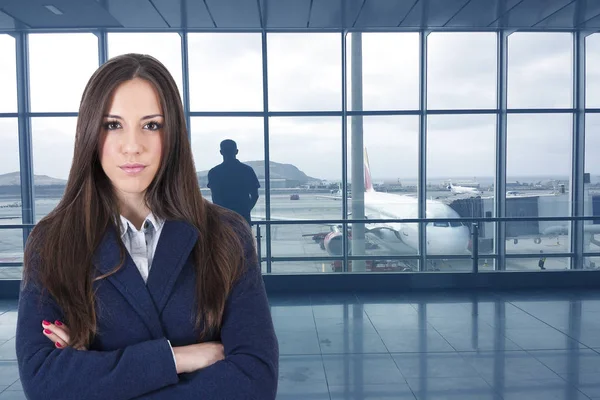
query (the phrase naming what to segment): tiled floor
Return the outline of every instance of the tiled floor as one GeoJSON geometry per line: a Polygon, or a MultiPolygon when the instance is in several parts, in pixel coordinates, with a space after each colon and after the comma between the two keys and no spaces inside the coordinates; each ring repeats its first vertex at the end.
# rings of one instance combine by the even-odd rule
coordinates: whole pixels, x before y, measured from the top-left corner
{"type": "MultiPolygon", "coordinates": [[[[285,400],[391,399],[524,400],[563,400],[600,399],[600,292],[574,291],[569,292],[473,293],[357,294],[270,296],[271,309],[280,344],[280,374],[278,399],[285,400]]],[[[16,301],[5,301],[0,304],[0,400],[25,398],[18,379],[14,348],[15,311],[16,301]]]]}

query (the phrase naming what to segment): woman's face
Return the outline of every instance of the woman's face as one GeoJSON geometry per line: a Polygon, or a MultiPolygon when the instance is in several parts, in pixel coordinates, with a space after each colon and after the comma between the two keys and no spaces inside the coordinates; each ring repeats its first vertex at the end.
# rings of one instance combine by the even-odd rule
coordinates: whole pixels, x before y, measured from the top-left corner
{"type": "Polygon", "coordinates": [[[126,196],[143,195],[157,173],[161,159],[162,147],[161,139],[163,131],[164,118],[159,99],[154,87],[147,81],[139,78],[135,78],[118,86],[114,93],[103,121],[100,159],[103,170],[110,180],[117,193],[126,196]]]}

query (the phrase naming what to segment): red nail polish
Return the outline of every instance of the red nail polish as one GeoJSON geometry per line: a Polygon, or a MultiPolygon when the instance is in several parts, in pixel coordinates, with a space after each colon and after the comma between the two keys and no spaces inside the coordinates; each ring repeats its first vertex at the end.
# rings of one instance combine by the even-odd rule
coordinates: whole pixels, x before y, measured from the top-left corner
{"type": "Polygon", "coordinates": [[[43,321],[43,325],[49,326],[50,324],[51,326],[51,323],[45,320],[43,321]]]}
{"type": "Polygon", "coordinates": [[[47,334],[52,334],[52,331],[48,330],[49,329],[44,329],[44,333],[47,334]]]}
{"type": "Polygon", "coordinates": [[[59,321],[57,321],[59,320],[55,321],[55,325],[60,326],[64,325],[59,321]]]}
{"type": "Polygon", "coordinates": [[[56,342],[56,346],[59,348],[62,348],[62,345],[58,342],[56,342]]]}

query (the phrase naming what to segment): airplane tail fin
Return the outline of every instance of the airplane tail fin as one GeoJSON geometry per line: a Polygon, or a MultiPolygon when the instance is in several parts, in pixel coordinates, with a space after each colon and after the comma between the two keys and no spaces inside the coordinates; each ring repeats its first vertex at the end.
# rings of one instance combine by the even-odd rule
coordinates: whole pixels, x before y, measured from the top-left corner
{"type": "Polygon", "coordinates": [[[365,192],[373,192],[375,191],[373,185],[371,176],[369,160],[367,151],[365,146],[364,151],[364,172],[365,188],[365,192]]]}

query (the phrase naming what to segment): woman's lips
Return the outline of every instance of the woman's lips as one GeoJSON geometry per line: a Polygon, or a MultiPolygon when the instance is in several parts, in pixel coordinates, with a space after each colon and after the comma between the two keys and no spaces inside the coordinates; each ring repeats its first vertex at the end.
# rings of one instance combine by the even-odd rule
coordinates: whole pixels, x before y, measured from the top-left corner
{"type": "Polygon", "coordinates": [[[125,165],[120,167],[126,174],[131,175],[136,175],[143,171],[146,167],[143,165],[125,165]]]}

